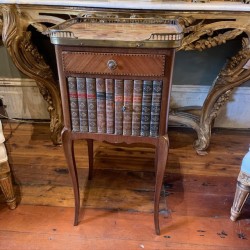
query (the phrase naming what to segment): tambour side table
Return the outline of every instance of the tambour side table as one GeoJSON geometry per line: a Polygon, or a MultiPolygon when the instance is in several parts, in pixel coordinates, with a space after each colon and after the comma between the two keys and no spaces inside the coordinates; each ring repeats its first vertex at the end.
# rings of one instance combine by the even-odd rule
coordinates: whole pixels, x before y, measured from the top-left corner
{"type": "Polygon", "coordinates": [[[64,119],[64,128],[62,132],[62,140],[66,159],[72,180],[75,199],[75,216],[74,225],[77,225],[80,206],[79,187],[73,147],[74,140],[86,139],[88,144],[89,168],[89,179],[92,179],[93,159],[93,140],[104,141],[112,143],[145,143],[154,145],[156,149],[155,162],[155,171],[154,220],[156,234],[160,234],[159,219],[159,206],[160,194],[167,160],[169,144],[167,130],[171,80],[175,50],[181,44],[182,30],[177,21],[149,16],[137,16],[127,13],[112,12],[101,14],[91,12],[83,14],[51,28],[48,32],[52,42],[55,46],[59,77],[64,119]]]}

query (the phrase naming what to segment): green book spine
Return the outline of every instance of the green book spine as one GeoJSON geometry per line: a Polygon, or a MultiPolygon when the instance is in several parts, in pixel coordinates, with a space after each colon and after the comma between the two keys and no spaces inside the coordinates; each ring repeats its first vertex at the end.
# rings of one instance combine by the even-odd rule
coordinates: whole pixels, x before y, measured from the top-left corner
{"type": "Polygon", "coordinates": [[[123,133],[123,108],[124,96],[123,98],[124,92],[124,86],[123,80],[115,79],[115,134],[120,135],[124,134],[123,133]]]}

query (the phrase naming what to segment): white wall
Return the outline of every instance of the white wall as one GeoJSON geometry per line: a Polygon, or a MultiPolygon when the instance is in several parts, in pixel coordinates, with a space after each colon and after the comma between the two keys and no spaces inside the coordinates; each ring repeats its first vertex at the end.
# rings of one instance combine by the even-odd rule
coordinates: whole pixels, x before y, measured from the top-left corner
{"type": "Polygon", "coordinates": [[[49,115],[47,111],[47,104],[41,95],[37,86],[34,80],[27,79],[21,78],[0,78],[0,97],[3,101],[4,105],[6,105],[6,110],[10,118],[29,119],[49,119],[49,115]]]}
{"type": "MultiPolygon", "coordinates": [[[[250,87],[237,87],[234,91],[226,105],[223,106],[219,112],[214,125],[215,127],[232,128],[250,128],[250,87]]],[[[208,86],[186,85],[174,85],[172,88],[171,103],[171,107],[194,106],[202,106],[203,103],[209,91],[210,87],[208,86]]]]}

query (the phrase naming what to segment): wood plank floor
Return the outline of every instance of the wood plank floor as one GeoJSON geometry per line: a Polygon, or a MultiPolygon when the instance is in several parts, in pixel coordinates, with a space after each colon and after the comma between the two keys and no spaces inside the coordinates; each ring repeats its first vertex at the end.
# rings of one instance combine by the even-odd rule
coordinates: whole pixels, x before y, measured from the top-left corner
{"type": "Polygon", "coordinates": [[[241,218],[236,222],[229,221],[230,209],[233,201],[237,176],[239,171],[242,158],[247,151],[250,141],[250,131],[222,130],[214,130],[212,134],[211,146],[207,155],[198,157],[192,146],[197,135],[191,130],[184,128],[169,128],[170,146],[169,158],[162,192],[160,221],[162,233],[159,237],[154,234],[153,218],[154,160],[154,149],[145,146],[125,147],[95,142],[95,165],[94,177],[92,181],[87,182],[86,178],[87,168],[86,145],[84,141],[77,142],[75,146],[81,191],[82,207],[80,217],[80,223],[77,227],[73,227],[73,194],[66,164],[61,146],[53,146],[50,140],[48,124],[12,124],[12,130],[4,123],[4,132],[7,139],[6,146],[8,153],[19,204],[15,210],[9,210],[4,203],[4,197],[0,193],[0,249],[96,249],[215,249],[250,249],[250,204],[249,199],[243,209],[241,218]]]}

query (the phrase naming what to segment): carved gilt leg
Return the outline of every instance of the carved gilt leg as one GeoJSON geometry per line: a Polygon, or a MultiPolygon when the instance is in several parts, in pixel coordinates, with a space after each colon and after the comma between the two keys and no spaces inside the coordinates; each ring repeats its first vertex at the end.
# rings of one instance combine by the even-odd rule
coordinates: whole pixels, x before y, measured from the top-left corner
{"type": "Polygon", "coordinates": [[[233,89],[250,79],[250,52],[249,19],[236,18],[233,22],[229,16],[220,20],[216,18],[211,22],[207,22],[207,16],[206,15],[201,19],[196,20],[193,16],[183,17],[182,16],[181,23],[184,27],[184,38],[181,46],[178,50],[196,50],[200,51],[220,45],[243,35],[242,42],[242,48],[235,56],[230,59],[225,68],[221,70],[212,87],[198,115],[196,110],[195,115],[190,111],[183,112],[183,108],[175,110],[170,113],[170,121],[181,123],[196,130],[198,138],[195,142],[194,146],[198,154],[206,154],[205,150],[208,148],[211,137],[211,130],[214,120],[217,116],[220,109],[227,101],[233,89]]]}
{"type": "Polygon", "coordinates": [[[232,57],[225,68],[220,73],[217,78],[202,107],[200,116],[194,115],[190,113],[185,112],[171,111],[169,116],[170,121],[181,123],[186,125],[192,128],[197,132],[198,138],[195,142],[194,146],[198,154],[202,155],[207,153],[205,150],[209,147],[211,136],[211,130],[214,120],[217,116],[221,108],[228,100],[234,88],[239,86],[250,79],[250,71],[249,66],[246,66],[250,59],[250,49],[248,45],[248,41],[246,38],[246,43],[243,48],[236,56],[232,57]]]}
{"type": "Polygon", "coordinates": [[[2,162],[4,163],[0,163],[0,186],[3,193],[5,197],[7,204],[11,210],[16,208],[16,197],[15,197],[13,188],[11,174],[10,175],[10,170],[8,162],[2,162]]]}
{"type": "Polygon", "coordinates": [[[220,73],[216,80],[212,89],[208,95],[204,103],[200,119],[200,128],[202,132],[203,138],[201,135],[195,143],[195,149],[198,151],[202,151],[206,150],[209,145],[211,136],[211,128],[214,120],[217,116],[220,109],[228,100],[234,88],[239,86],[250,79],[250,69],[248,65],[250,58],[250,49],[248,43],[248,39],[245,39],[245,45],[243,45],[243,48],[236,56],[232,57],[224,69],[220,73]]]}
{"type": "Polygon", "coordinates": [[[54,144],[59,144],[61,141],[62,119],[61,101],[59,93],[59,89],[58,85],[54,79],[52,72],[48,65],[45,62],[43,57],[39,53],[36,47],[32,44],[31,37],[31,33],[27,31],[30,21],[23,13],[19,13],[17,9],[14,5],[2,5],[1,8],[3,15],[3,19],[2,40],[16,66],[22,73],[35,80],[42,96],[48,102],[48,110],[51,120],[50,126],[51,138],[54,144]]]}

